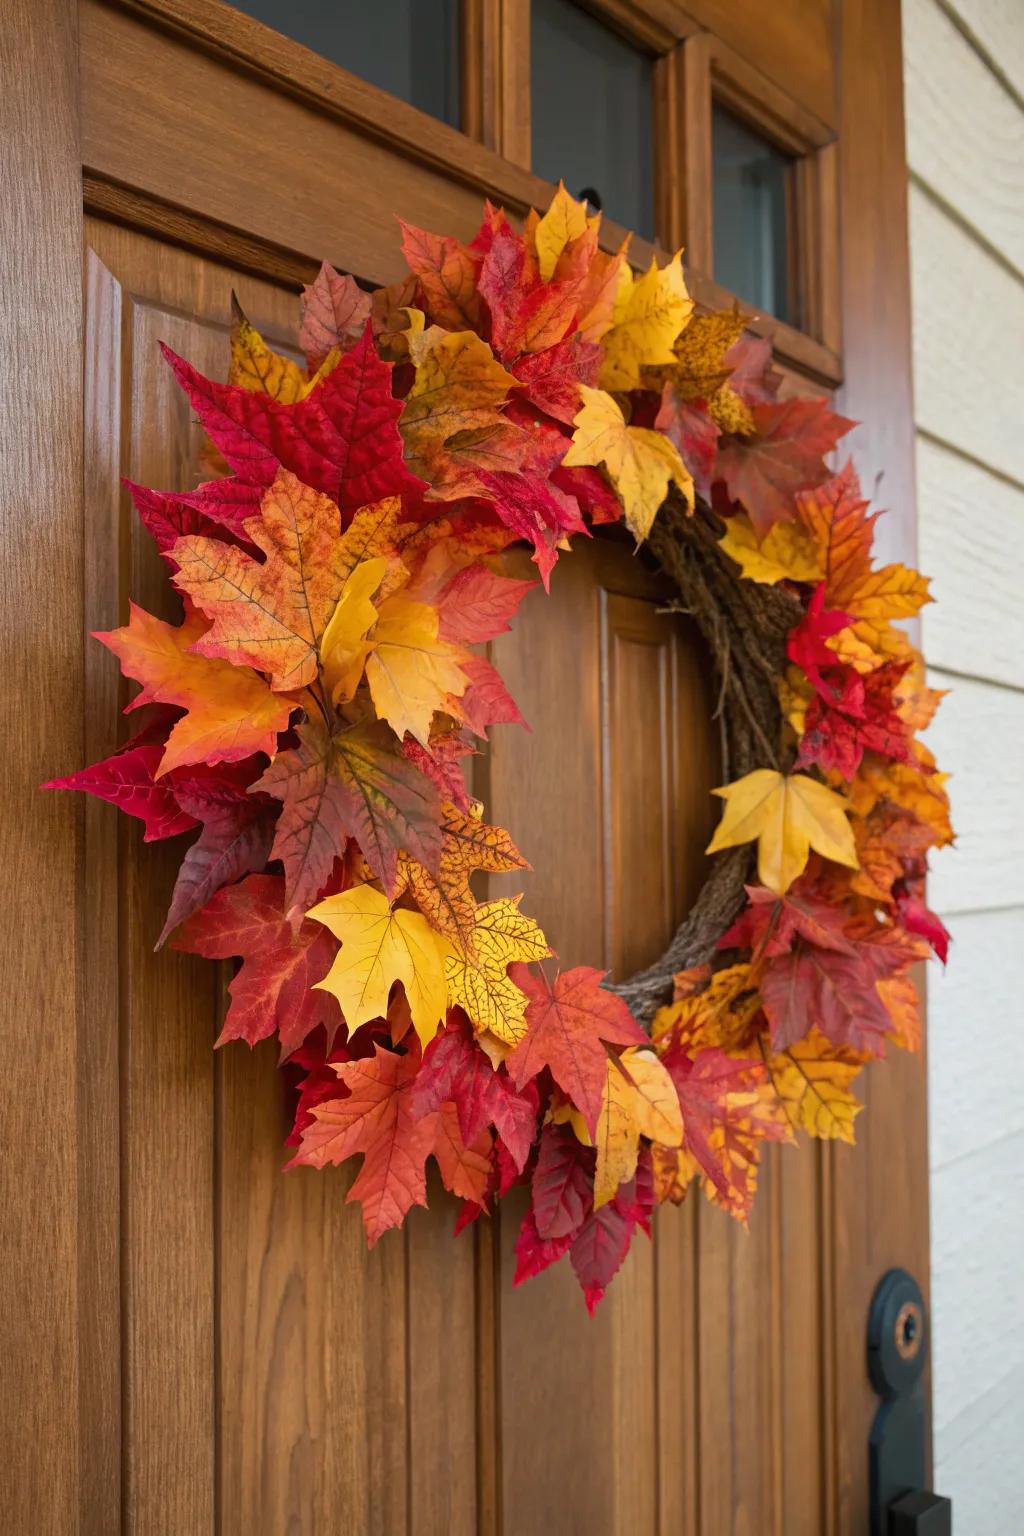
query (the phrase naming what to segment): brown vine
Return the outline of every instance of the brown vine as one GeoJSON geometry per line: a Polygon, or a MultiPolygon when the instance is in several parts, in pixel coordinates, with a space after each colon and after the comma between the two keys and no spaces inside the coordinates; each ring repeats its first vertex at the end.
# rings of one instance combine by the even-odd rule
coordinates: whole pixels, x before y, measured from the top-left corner
{"type": "MultiPolygon", "coordinates": [[[[797,598],[783,588],[742,581],[719,543],[725,525],[702,500],[692,516],[679,498],[669,498],[660,511],[649,536],[648,548],[681,594],[677,609],[692,617],[710,651],[719,688],[718,715],[722,726],[723,781],[732,781],[759,767],[788,768],[782,747],[778,679],[784,674],[786,638],[804,611],[797,598]]],[[[672,998],[672,978],[678,971],[709,961],[717,942],[741,909],[752,858],[751,849],[746,846],[715,855],[707,882],[663,954],[653,964],[613,986],[642,1024],[648,1025],[656,1010],[672,998]]]]}

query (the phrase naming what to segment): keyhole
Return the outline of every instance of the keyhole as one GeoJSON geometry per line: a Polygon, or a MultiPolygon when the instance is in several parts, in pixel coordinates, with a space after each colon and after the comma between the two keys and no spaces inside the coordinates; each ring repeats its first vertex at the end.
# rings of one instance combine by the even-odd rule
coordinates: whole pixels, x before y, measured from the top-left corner
{"type": "Polygon", "coordinates": [[[894,1336],[897,1352],[902,1360],[909,1361],[916,1356],[921,1346],[923,1320],[920,1307],[913,1301],[904,1304],[897,1316],[894,1329],[894,1336]]]}

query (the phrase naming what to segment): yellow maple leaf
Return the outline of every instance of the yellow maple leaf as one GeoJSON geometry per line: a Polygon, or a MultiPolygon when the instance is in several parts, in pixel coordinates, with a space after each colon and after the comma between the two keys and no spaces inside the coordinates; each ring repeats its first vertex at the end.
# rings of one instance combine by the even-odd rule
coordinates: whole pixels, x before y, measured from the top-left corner
{"type": "Polygon", "coordinates": [[[726,355],[742,334],[745,320],[737,308],[730,310],[718,311],[693,317],[675,341],[673,364],[658,370],[659,379],[670,378],[680,396],[686,401],[703,400],[708,403],[730,376],[732,369],[725,361],[726,355]]]}
{"type": "MultiPolygon", "coordinates": [[[[606,1080],[594,1143],[597,1149],[594,1197],[595,1209],[613,1199],[620,1185],[635,1174],[641,1135],[660,1147],[680,1147],[683,1136],[683,1121],[678,1095],[669,1073],[653,1052],[643,1047],[627,1047],[619,1058],[609,1057],[606,1080]]],[[[574,1124],[578,1136],[580,1127],[574,1124]]]]}
{"type": "Polygon", "coordinates": [[[436,325],[420,331],[414,323],[406,333],[416,375],[405,401],[399,424],[405,447],[405,457],[411,469],[433,485],[455,489],[459,470],[457,449],[445,446],[458,434],[460,446],[466,439],[476,447],[478,440],[494,440],[510,429],[499,408],[506,403],[510,390],[520,387],[519,381],[496,360],[489,344],[472,331],[449,332],[436,325]]]}
{"type": "Polygon", "coordinates": [[[764,584],[775,584],[781,581],[816,582],[823,578],[824,569],[821,551],[809,533],[797,521],[775,523],[762,541],[758,539],[756,532],[745,512],[727,518],[725,533],[719,542],[722,548],[739,566],[743,577],[764,584]]]}
{"type": "Polygon", "coordinates": [[[640,386],[642,371],[647,368],[671,364],[676,360],[674,346],[680,333],[689,321],[695,306],[685,287],[680,252],[660,271],[653,257],[649,270],[638,278],[625,262],[620,269],[611,327],[603,338],[604,351],[600,379],[602,388],[610,390],[630,390],[640,386]]]}
{"type": "Polygon", "coordinates": [[[600,215],[588,215],[586,204],[573,199],[561,182],[546,212],[533,226],[532,233],[541,278],[546,282],[551,281],[560,257],[566,246],[586,233],[587,229],[600,224],[600,215]]]}
{"type": "Polygon", "coordinates": [[[710,979],[703,991],[691,993],[659,1009],[651,1024],[651,1037],[657,1045],[669,1037],[678,1042],[691,1057],[702,1049],[716,1047],[727,1050],[736,1050],[746,1044],[751,1025],[761,1006],[761,999],[751,975],[751,965],[743,963],[717,971],[710,979]]]}
{"type": "Polygon", "coordinates": [[[533,962],[552,953],[538,924],[519,910],[520,896],[482,903],[476,910],[471,944],[442,940],[450,1002],[463,1007],[478,1033],[488,1032],[507,1045],[515,1045],[525,1035],[527,998],[507,975],[508,967],[514,961],[533,962]]]}
{"type": "Polygon", "coordinates": [[[233,322],[228,383],[252,392],[265,394],[282,404],[293,404],[305,398],[336,364],[340,355],[336,348],[331,350],[315,374],[309,379],[295,362],[270,348],[262,336],[246,317],[236,297],[232,295],[233,322]]]}
{"type": "Polygon", "coordinates": [[[370,599],[380,586],[388,566],[387,558],[380,556],[361,562],[346,579],[333,613],[321,637],[320,654],[323,679],[332,700],[336,704],[351,699],[357,687],[373,644],[366,637],[377,620],[378,610],[370,599]]]}
{"type": "Polygon", "coordinates": [[[333,567],[344,580],[363,562],[381,555],[393,556],[400,540],[412,525],[407,523],[403,524],[401,503],[399,497],[389,497],[358,509],[338,543],[332,561],[333,567]]]}
{"type": "Polygon", "coordinates": [[[447,698],[458,698],[466,691],[467,678],[458,662],[463,654],[459,647],[438,637],[439,619],[437,609],[399,590],[380,604],[377,623],[371,638],[372,650],[366,661],[366,674],[377,715],[389,723],[400,739],[407,732],[424,745],[428,745],[431,720],[447,698]]]}
{"type": "Polygon", "coordinates": [[[863,1067],[866,1057],[848,1048],[832,1045],[816,1028],[812,1028],[806,1038],[797,1042],[781,1053],[764,1052],[766,1066],[775,1091],[791,1125],[805,1130],[815,1137],[855,1142],[853,1121],[863,1107],[850,1091],[850,1084],[863,1067]]]}
{"type": "Polygon", "coordinates": [[[798,739],[803,736],[806,726],[806,716],[813,694],[813,689],[802,670],[794,665],[788,665],[784,674],[779,677],[777,686],[780,706],[784,720],[789,724],[798,739]]]}
{"type": "Polygon", "coordinates": [[[916,649],[911,648],[911,664],[894,691],[894,700],[898,714],[913,732],[923,731],[930,724],[940,703],[949,691],[931,688],[927,682],[927,673],[923,657],[916,649]]]}
{"type": "Polygon", "coordinates": [[[365,1022],[386,1015],[391,987],[398,980],[404,988],[414,1026],[423,1044],[433,1038],[446,1015],[448,998],[443,946],[422,914],[392,907],[384,895],[367,883],[324,899],[305,914],[324,925],[341,943],[341,949],[328,974],[315,986],[333,994],[339,1001],[350,1035],[365,1022]]]}
{"type": "Polygon", "coordinates": [[[485,822],[478,801],[466,813],[450,802],[443,806],[442,843],[440,859],[435,873],[404,852],[399,857],[397,895],[407,888],[433,927],[472,950],[477,906],[469,886],[473,872],[502,873],[529,867],[505,829],[485,822]]]}
{"type": "Polygon", "coordinates": [[[921,1023],[920,997],[912,976],[907,971],[875,981],[876,989],[890,1015],[892,1026],[891,1038],[903,1049],[913,1052],[920,1051],[923,1035],[921,1023]]]}
{"type": "Polygon", "coordinates": [[[803,774],[785,775],[773,769],[753,770],[735,783],[713,790],[727,802],[723,817],[706,851],[710,853],[758,839],[758,874],[763,886],[783,894],[804,869],[812,848],[829,860],[857,869],[858,865],[852,830],[847,819],[848,805],[838,794],[803,774]]]}
{"type": "Polygon", "coordinates": [[[674,445],[660,432],[628,425],[617,402],[607,392],[580,385],[584,405],[574,418],[575,430],[572,443],[563,461],[566,466],[603,464],[623,503],[627,525],[639,541],[646,538],[672,482],[683,494],[691,511],[694,505],[693,480],[674,445]]]}
{"type": "Polygon", "coordinates": [[[953,842],[954,836],[949,817],[949,801],[945,786],[949,775],[930,771],[933,759],[921,743],[916,743],[916,750],[921,760],[921,766],[877,758],[865,758],[851,788],[851,805],[857,815],[866,816],[878,801],[887,800],[912,814],[934,833],[936,847],[943,847],[953,842]]]}

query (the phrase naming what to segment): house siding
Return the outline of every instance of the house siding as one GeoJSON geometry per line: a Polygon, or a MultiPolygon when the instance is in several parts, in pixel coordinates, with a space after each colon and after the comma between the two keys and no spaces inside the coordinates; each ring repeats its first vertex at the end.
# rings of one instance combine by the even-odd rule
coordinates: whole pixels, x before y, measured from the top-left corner
{"type": "Polygon", "coordinates": [[[929,1054],[935,1486],[954,1499],[954,1528],[968,1536],[999,1536],[1019,1528],[1024,1476],[1024,1133],[1024,983],[1024,592],[1024,367],[1024,7],[1019,0],[903,0],[903,19],[910,210],[920,565],[932,576],[936,605],[924,610],[924,640],[935,686],[951,689],[928,740],[948,770],[957,845],[937,856],[930,898],[954,936],[949,972],[929,976],[929,1054]]]}

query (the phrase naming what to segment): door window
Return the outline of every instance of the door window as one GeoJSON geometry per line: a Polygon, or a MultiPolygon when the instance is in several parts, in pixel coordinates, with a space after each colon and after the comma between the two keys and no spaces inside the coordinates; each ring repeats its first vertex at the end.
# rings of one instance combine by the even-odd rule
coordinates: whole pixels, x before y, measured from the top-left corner
{"type": "Polygon", "coordinates": [[[568,191],[587,200],[614,220],[650,239],[654,233],[654,61],[569,0],[533,0],[531,13],[532,169],[548,181],[564,180],[568,191]]]}
{"type": "Polygon", "coordinates": [[[712,111],[712,201],[714,276],[717,282],[751,305],[782,320],[794,320],[791,291],[789,224],[790,186],[793,167],[791,158],[717,103],[712,111]]]}
{"type": "Polygon", "coordinates": [[[458,127],[460,121],[460,0],[342,0],[233,0],[234,7],[436,118],[458,127]]]}

